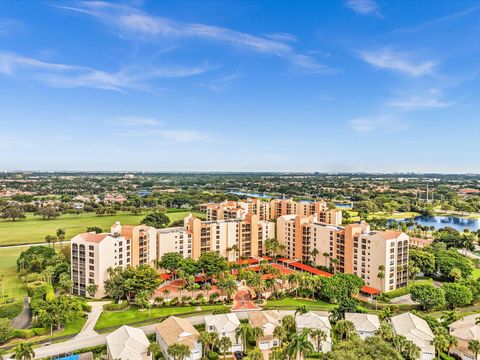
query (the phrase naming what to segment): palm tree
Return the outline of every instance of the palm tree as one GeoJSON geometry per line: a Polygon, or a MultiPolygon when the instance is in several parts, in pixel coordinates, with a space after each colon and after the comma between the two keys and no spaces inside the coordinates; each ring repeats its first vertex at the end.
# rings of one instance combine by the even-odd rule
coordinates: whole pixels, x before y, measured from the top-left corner
{"type": "Polygon", "coordinates": [[[99,285],[93,284],[89,284],[86,289],[88,293],[91,297],[94,297],[96,292],[97,292],[98,286],[99,285]]]}
{"type": "Polygon", "coordinates": [[[394,336],[393,330],[391,324],[386,321],[382,321],[380,324],[380,326],[376,333],[376,335],[380,336],[383,340],[388,342],[392,340],[394,336]]]}
{"type": "Polygon", "coordinates": [[[18,360],[30,360],[34,358],[35,354],[33,348],[33,346],[31,342],[22,342],[15,346],[13,350],[13,355],[12,357],[18,360]]]}
{"type": "Polygon", "coordinates": [[[328,267],[327,262],[327,258],[331,257],[329,256],[331,255],[327,252],[325,252],[321,255],[323,255],[325,262],[325,267],[328,267]]]}
{"type": "Polygon", "coordinates": [[[291,315],[287,315],[282,318],[282,325],[285,329],[287,336],[287,338],[291,338],[291,336],[295,333],[296,329],[296,324],[295,317],[291,315]]]}
{"type": "Polygon", "coordinates": [[[204,350],[204,356],[208,357],[212,348],[217,344],[219,340],[219,335],[215,332],[209,332],[204,331],[200,332],[200,339],[199,339],[203,346],[204,350]]]}
{"type": "Polygon", "coordinates": [[[264,360],[263,357],[263,355],[261,351],[258,347],[253,348],[244,359],[249,360],[264,360]]]}
{"type": "Polygon", "coordinates": [[[434,339],[434,345],[436,353],[438,358],[440,358],[440,353],[448,350],[448,345],[449,345],[448,341],[445,336],[446,335],[436,335],[434,339]]]}
{"type": "Polygon", "coordinates": [[[64,229],[60,228],[56,230],[56,235],[58,239],[58,241],[62,242],[66,239],[65,238],[66,233],[64,229]]]}
{"type": "Polygon", "coordinates": [[[351,335],[355,333],[355,329],[354,325],[351,321],[345,320],[340,320],[336,323],[335,328],[336,332],[342,341],[343,340],[347,340],[351,335]]]}
{"type": "Polygon", "coordinates": [[[322,342],[327,340],[327,335],[325,331],[321,329],[312,329],[310,333],[311,338],[314,339],[315,339],[317,347],[316,348],[317,353],[322,351],[322,342]]]}
{"type": "Polygon", "coordinates": [[[380,280],[381,286],[381,290],[383,293],[383,280],[385,277],[385,267],[384,265],[380,265],[378,268],[378,271],[377,278],[381,279],[380,280]]]}
{"type": "Polygon", "coordinates": [[[283,349],[279,347],[273,347],[269,355],[269,360],[286,360],[286,356],[285,349],[283,349]]]}
{"type": "Polygon", "coordinates": [[[174,344],[169,346],[167,350],[167,352],[173,359],[174,360],[182,360],[185,358],[190,356],[190,350],[188,346],[183,344],[176,343],[174,344]]]}
{"type": "Polygon", "coordinates": [[[273,336],[279,339],[280,344],[283,344],[287,337],[287,333],[285,327],[281,325],[277,325],[274,329],[273,334],[273,336]]]}
{"type": "Polygon", "coordinates": [[[225,360],[226,358],[226,353],[230,350],[232,346],[232,342],[230,338],[226,336],[223,336],[218,342],[218,347],[220,351],[223,355],[223,359],[225,360]]]}
{"type": "Polygon", "coordinates": [[[255,339],[257,346],[258,346],[260,339],[260,338],[264,336],[264,333],[263,328],[259,327],[253,327],[252,330],[252,334],[255,339]]]}
{"type": "Polygon", "coordinates": [[[298,306],[295,311],[295,315],[303,315],[307,313],[308,313],[309,310],[308,309],[306,305],[300,305],[302,306],[298,306]]]}
{"type": "Polygon", "coordinates": [[[239,338],[242,338],[244,351],[246,351],[247,338],[251,335],[252,335],[252,328],[250,324],[248,323],[240,323],[239,327],[236,330],[236,337],[237,343],[239,338]]]}
{"type": "Polygon", "coordinates": [[[478,340],[470,340],[468,344],[468,349],[471,351],[475,354],[475,359],[478,360],[478,355],[480,352],[480,341],[478,340]]]}
{"type": "Polygon", "coordinates": [[[304,356],[314,350],[313,346],[309,340],[310,329],[304,328],[300,333],[296,333],[292,336],[291,340],[287,346],[287,353],[291,359],[296,359],[300,360],[304,358],[304,356]]]}
{"type": "Polygon", "coordinates": [[[152,344],[151,342],[150,345],[148,347],[148,353],[149,351],[152,355],[152,359],[155,360],[156,360],[161,351],[161,349],[159,345],[155,340],[152,344]]]}
{"type": "Polygon", "coordinates": [[[445,336],[447,344],[447,353],[450,357],[450,353],[453,347],[456,347],[458,344],[458,340],[456,337],[449,334],[445,335],[445,336]]]}
{"type": "Polygon", "coordinates": [[[406,359],[411,360],[415,360],[420,359],[421,355],[421,351],[419,347],[411,341],[406,341],[404,354],[406,359]]]}
{"type": "Polygon", "coordinates": [[[318,249],[317,248],[313,248],[311,252],[310,253],[310,254],[313,258],[314,263],[316,264],[316,258],[319,253],[318,249]]]}

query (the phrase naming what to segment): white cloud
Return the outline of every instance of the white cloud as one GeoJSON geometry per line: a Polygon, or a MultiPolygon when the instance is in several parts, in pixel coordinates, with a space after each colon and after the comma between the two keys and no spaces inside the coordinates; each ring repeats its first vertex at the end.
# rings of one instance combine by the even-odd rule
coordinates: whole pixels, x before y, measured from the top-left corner
{"type": "Polygon", "coordinates": [[[145,68],[129,67],[125,67],[116,72],[108,72],[87,67],[75,65],[52,63],[39,60],[12,53],[0,52],[0,74],[12,76],[27,73],[37,79],[54,87],[67,88],[87,87],[92,88],[122,91],[127,89],[146,90],[148,81],[161,78],[169,78],[184,77],[202,74],[214,68],[207,64],[190,67],[182,67],[172,66],[145,68]]]}
{"type": "Polygon", "coordinates": [[[151,118],[147,117],[129,116],[119,116],[121,117],[116,117],[109,121],[111,123],[115,125],[122,126],[130,126],[134,127],[139,126],[155,126],[160,125],[163,123],[161,121],[151,118]]]}
{"type": "Polygon", "coordinates": [[[375,51],[364,51],[359,53],[359,57],[368,64],[381,69],[386,69],[406,74],[410,76],[417,77],[428,75],[432,75],[437,65],[436,61],[429,60],[425,61],[413,61],[410,55],[406,53],[393,51],[389,46],[375,51]]]}
{"type": "Polygon", "coordinates": [[[212,136],[196,130],[186,129],[170,129],[156,128],[152,129],[132,130],[119,133],[120,136],[131,137],[143,137],[149,140],[155,140],[156,137],[160,138],[166,141],[178,143],[205,142],[212,142],[212,136]]]}
{"type": "Polygon", "coordinates": [[[444,108],[452,106],[455,103],[443,101],[437,98],[429,97],[414,96],[406,98],[394,100],[389,103],[390,106],[404,110],[413,110],[429,108],[444,108]]]}
{"type": "Polygon", "coordinates": [[[78,12],[96,17],[109,26],[118,30],[122,36],[126,36],[147,41],[170,38],[176,39],[185,38],[216,42],[223,44],[285,59],[296,66],[312,73],[329,73],[332,69],[325,65],[319,63],[311,56],[299,53],[288,43],[296,39],[290,34],[278,33],[265,36],[258,36],[222,27],[195,23],[187,23],[156,16],[152,16],[147,13],[131,7],[99,1],[79,2],[76,6],[56,6],[62,9],[78,12]]]}
{"type": "Polygon", "coordinates": [[[227,75],[217,79],[207,82],[198,83],[198,86],[203,87],[215,92],[221,92],[225,90],[230,87],[231,83],[240,77],[240,75],[235,73],[232,74],[228,75],[227,75]]]}
{"type": "Polygon", "coordinates": [[[365,134],[370,133],[392,133],[401,131],[406,128],[406,124],[400,120],[393,117],[389,115],[380,115],[373,117],[360,117],[352,119],[348,122],[351,129],[356,132],[365,134]]]}
{"type": "Polygon", "coordinates": [[[0,18],[0,36],[4,36],[9,35],[13,32],[17,31],[25,26],[25,24],[19,21],[14,19],[4,18],[0,18]]]}
{"type": "Polygon", "coordinates": [[[378,6],[376,2],[372,0],[347,0],[346,5],[349,8],[355,12],[362,15],[382,17],[378,6]]]}

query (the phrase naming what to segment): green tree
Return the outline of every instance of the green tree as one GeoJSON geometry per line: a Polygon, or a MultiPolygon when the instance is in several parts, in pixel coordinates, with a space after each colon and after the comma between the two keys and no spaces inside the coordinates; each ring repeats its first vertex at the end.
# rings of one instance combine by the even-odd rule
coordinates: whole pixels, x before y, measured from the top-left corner
{"type": "Polygon", "coordinates": [[[478,355],[480,352],[480,341],[478,340],[470,340],[468,344],[468,349],[474,353],[475,357],[476,360],[478,359],[478,355]]]}
{"type": "Polygon", "coordinates": [[[358,337],[354,337],[347,341],[342,341],[337,344],[332,352],[329,353],[327,358],[330,360],[368,360],[372,359],[379,360],[404,360],[404,358],[388,343],[377,336],[372,336],[363,341],[358,337]]]}
{"type": "Polygon", "coordinates": [[[287,353],[291,359],[297,359],[301,360],[309,353],[313,352],[314,348],[309,339],[310,329],[305,328],[299,333],[295,333],[288,344],[286,350],[287,353]]]}
{"type": "Polygon", "coordinates": [[[158,263],[158,266],[170,272],[171,274],[174,270],[178,269],[180,264],[182,260],[182,255],[176,252],[170,252],[163,255],[158,263]]]}
{"type": "Polygon", "coordinates": [[[320,329],[312,329],[310,333],[311,338],[316,342],[316,351],[318,352],[322,352],[322,342],[326,341],[327,337],[327,333],[324,330],[320,329]]]}
{"type": "Polygon", "coordinates": [[[261,351],[258,347],[255,347],[255,348],[251,350],[245,358],[247,360],[263,360],[263,355],[261,351]]]}
{"type": "Polygon", "coordinates": [[[218,347],[223,356],[223,359],[225,360],[226,358],[226,353],[229,352],[232,346],[232,342],[230,338],[226,336],[223,336],[218,342],[218,347]]]}
{"type": "Polygon", "coordinates": [[[14,222],[17,220],[24,219],[26,218],[25,214],[22,208],[18,206],[8,206],[3,209],[3,210],[0,215],[1,219],[10,219],[14,222]]]}
{"type": "Polygon", "coordinates": [[[195,275],[199,272],[199,268],[197,263],[194,259],[190,258],[182,258],[178,263],[178,269],[183,271],[186,275],[195,275]]]}
{"type": "Polygon", "coordinates": [[[447,339],[445,335],[442,334],[440,335],[435,336],[434,341],[434,346],[436,351],[437,357],[438,358],[440,358],[440,353],[448,351],[448,346],[449,344],[447,339]]]}
{"type": "Polygon", "coordinates": [[[44,220],[50,220],[54,218],[59,217],[61,214],[57,209],[52,206],[49,205],[49,206],[39,208],[36,212],[35,215],[41,216],[44,220]]]}
{"type": "Polygon", "coordinates": [[[199,258],[198,263],[199,267],[204,274],[209,277],[215,276],[227,270],[227,260],[215,252],[211,251],[207,252],[201,254],[199,258]]]}
{"type": "Polygon", "coordinates": [[[160,345],[155,341],[151,343],[150,344],[148,347],[148,353],[149,351],[152,355],[152,359],[154,360],[156,360],[160,357],[161,351],[160,345]]]}
{"type": "Polygon", "coordinates": [[[128,268],[123,271],[123,276],[124,280],[123,287],[129,298],[135,298],[138,293],[144,292],[148,295],[152,294],[159,286],[161,283],[157,276],[157,272],[153,268],[148,265],[140,265],[135,268],[128,268]]]}
{"type": "Polygon", "coordinates": [[[184,358],[188,358],[190,355],[190,350],[188,346],[183,344],[176,343],[171,345],[167,348],[167,352],[173,359],[174,360],[183,360],[184,358]]]}
{"type": "Polygon", "coordinates": [[[94,232],[98,234],[103,232],[103,231],[100,227],[96,226],[91,226],[86,228],[86,232],[94,232]]]}
{"type": "Polygon", "coordinates": [[[298,306],[295,311],[295,315],[303,315],[309,312],[309,311],[306,305],[300,305],[302,306],[298,306]]]}
{"type": "Polygon", "coordinates": [[[30,342],[21,342],[13,348],[13,353],[12,357],[18,360],[31,360],[35,357],[35,353],[33,349],[33,344],[30,342]]]}
{"type": "Polygon", "coordinates": [[[442,309],[445,305],[445,295],[442,289],[436,287],[430,284],[416,284],[411,286],[411,296],[412,300],[417,301],[423,309],[428,311],[436,309],[442,309]]]}
{"type": "Polygon", "coordinates": [[[208,358],[209,355],[211,351],[217,344],[219,340],[219,335],[215,332],[209,332],[203,331],[201,332],[200,333],[200,339],[199,339],[203,346],[204,352],[204,356],[208,358]]]}
{"type": "Polygon", "coordinates": [[[125,290],[124,286],[125,282],[125,279],[123,275],[123,271],[121,267],[113,268],[112,267],[107,270],[108,275],[108,279],[104,283],[105,292],[107,296],[114,299],[115,302],[117,302],[125,296],[125,290]]]}
{"type": "Polygon", "coordinates": [[[93,284],[89,284],[86,288],[86,289],[88,293],[91,297],[94,297],[97,291],[98,287],[98,285],[91,283],[93,284]]]}
{"type": "Polygon", "coordinates": [[[6,318],[0,318],[0,344],[5,342],[10,339],[13,335],[13,331],[14,331],[13,325],[10,319],[6,318]]]}
{"type": "Polygon", "coordinates": [[[418,268],[422,272],[426,274],[430,275],[434,274],[435,270],[435,255],[428,251],[413,248],[409,248],[409,264],[418,268]]]}
{"type": "Polygon", "coordinates": [[[241,338],[243,343],[243,347],[244,351],[246,351],[247,345],[247,341],[248,337],[252,335],[252,328],[250,324],[248,323],[240,323],[240,324],[235,331],[237,343],[239,338],[241,338]]]}
{"type": "Polygon", "coordinates": [[[446,304],[451,308],[465,306],[471,303],[473,299],[473,296],[469,288],[461,284],[457,283],[444,283],[442,286],[442,290],[444,291],[446,304]]]}
{"type": "Polygon", "coordinates": [[[338,336],[340,340],[348,340],[355,332],[355,328],[353,323],[349,321],[345,320],[339,320],[335,325],[335,331],[338,336]]]}
{"type": "Polygon", "coordinates": [[[156,213],[152,213],[147,215],[141,222],[143,224],[156,228],[162,228],[166,226],[170,223],[170,220],[167,215],[166,215],[162,212],[158,212],[156,213]]]}

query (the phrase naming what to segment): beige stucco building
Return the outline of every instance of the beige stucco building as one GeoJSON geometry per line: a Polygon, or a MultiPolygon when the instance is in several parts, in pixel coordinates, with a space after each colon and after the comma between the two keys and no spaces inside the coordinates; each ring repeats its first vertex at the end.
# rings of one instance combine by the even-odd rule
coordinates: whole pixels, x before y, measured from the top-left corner
{"type": "Polygon", "coordinates": [[[265,221],[260,221],[257,215],[246,213],[243,219],[230,219],[203,221],[191,215],[187,216],[184,220],[184,226],[157,230],[158,252],[158,257],[161,258],[165,253],[172,252],[177,252],[188,258],[198,259],[202,253],[210,251],[215,251],[232,261],[239,259],[240,257],[261,256],[264,252],[264,241],[271,238],[275,237],[275,226],[273,222],[265,221]]]}
{"type": "Polygon", "coordinates": [[[328,266],[333,265],[335,272],[350,273],[355,274],[364,279],[367,285],[383,291],[392,290],[406,285],[408,280],[407,276],[408,258],[408,235],[401,232],[391,231],[371,231],[369,225],[364,222],[357,224],[350,224],[344,227],[326,224],[320,221],[316,215],[286,215],[278,217],[276,235],[280,243],[285,246],[285,254],[288,258],[303,261],[311,261],[316,265],[328,266]],[[383,273],[384,277],[379,277],[379,273],[383,273]],[[314,248],[318,254],[315,255],[314,248]]]}

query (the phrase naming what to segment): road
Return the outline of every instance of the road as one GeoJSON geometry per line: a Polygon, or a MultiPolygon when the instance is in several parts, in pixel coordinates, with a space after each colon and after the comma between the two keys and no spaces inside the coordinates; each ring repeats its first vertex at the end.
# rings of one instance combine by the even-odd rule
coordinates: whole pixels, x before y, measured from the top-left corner
{"type": "MultiPolygon", "coordinates": [[[[24,244],[12,245],[0,245],[0,250],[3,249],[13,248],[26,247],[36,246],[43,245],[47,246],[49,244],[45,242],[39,242],[37,243],[24,244]]],[[[61,242],[56,242],[55,245],[60,244],[68,244],[71,242],[69,241],[63,241],[61,242]]]]}
{"type": "MultiPolygon", "coordinates": [[[[35,353],[34,359],[48,358],[52,356],[71,353],[79,350],[85,348],[102,345],[106,344],[106,338],[110,333],[105,333],[81,338],[75,338],[62,342],[46,345],[34,349],[35,353]]],[[[199,325],[205,322],[204,318],[205,314],[200,315],[193,315],[185,318],[189,320],[194,325],[199,325]]],[[[154,334],[156,324],[150,324],[137,327],[144,331],[147,335],[154,334]]],[[[235,312],[239,319],[248,319],[248,312],[235,312]]],[[[290,315],[294,314],[294,310],[279,310],[284,315],[290,315]]],[[[9,359],[9,357],[5,355],[4,359],[9,359]]]]}

